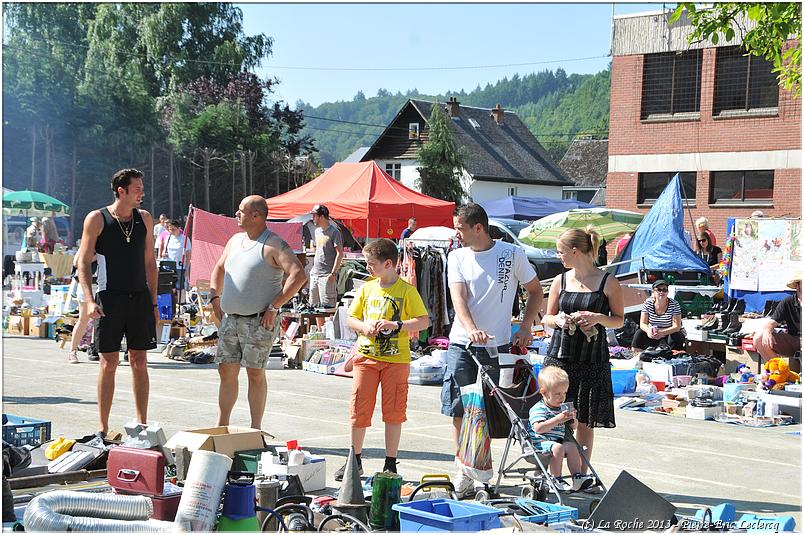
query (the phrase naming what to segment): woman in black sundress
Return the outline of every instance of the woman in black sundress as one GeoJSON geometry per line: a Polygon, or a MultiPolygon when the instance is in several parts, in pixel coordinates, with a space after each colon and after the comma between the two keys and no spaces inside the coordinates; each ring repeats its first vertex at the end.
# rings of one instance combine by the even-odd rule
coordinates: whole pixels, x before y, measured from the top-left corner
{"type": "MultiPolygon", "coordinates": [[[[622,327],[624,317],[622,291],[616,278],[594,266],[600,240],[590,225],[586,230],[572,229],[566,231],[557,239],[557,254],[568,271],[555,279],[551,286],[543,324],[555,329],[543,366],[558,366],[566,371],[571,381],[566,399],[575,403],[578,424],[576,434],[577,443],[586,448],[586,456],[591,459],[595,427],[615,428],[613,396],[608,347],[605,329],[622,327]]],[[[576,490],[582,490],[594,484],[591,477],[582,475],[573,484],[576,490]]]]}

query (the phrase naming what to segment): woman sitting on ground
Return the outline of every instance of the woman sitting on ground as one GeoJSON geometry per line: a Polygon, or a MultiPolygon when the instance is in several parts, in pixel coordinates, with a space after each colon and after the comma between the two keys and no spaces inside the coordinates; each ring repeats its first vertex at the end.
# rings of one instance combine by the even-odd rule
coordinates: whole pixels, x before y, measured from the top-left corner
{"type": "Polygon", "coordinates": [[[673,349],[678,350],[684,349],[686,340],[681,325],[681,309],[678,302],[668,297],[668,286],[665,280],[659,279],[652,284],[652,296],[646,299],[643,305],[640,320],[640,329],[636,331],[632,343],[632,349],[643,350],[651,346],[658,346],[663,343],[673,349]]]}

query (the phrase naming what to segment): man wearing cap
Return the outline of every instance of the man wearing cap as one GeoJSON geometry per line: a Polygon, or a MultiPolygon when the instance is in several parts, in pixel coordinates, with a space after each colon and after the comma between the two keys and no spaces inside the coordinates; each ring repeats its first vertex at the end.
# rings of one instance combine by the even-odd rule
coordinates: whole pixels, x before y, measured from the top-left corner
{"type": "MultiPolygon", "coordinates": [[[[315,305],[321,305],[327,308],[335,308],[337,297],[337,277],[344,254],[342,236],[337,226],[330,221],[328,208],[324,205],[315,205],[310,212],[312,216],[312,220],[316,227],[314,237],[316,247],[314,260],[310,275],[310,304],[315,305]]],[[[323,326],[323,318],[319,318],[319,326],[323,326]]]]}
{"type": "MultiPolygon", "coordinates": [[[[788,282],[787,286],[796,291],[793,295],[788,296],[778,303],[769,317],[765,319],[763,326],[754,335],[753,341],[756,349],[765,361],[775,357],[791,357],[801,349],[801,315],[802,275],[799,270],[788,282]],[[774,331],[784,323],[787,327],[787,333],[774,331]]],[[[800,358],[794,362],[791,358],[790,367],[792,371],[801,372],[800,358]]]]}

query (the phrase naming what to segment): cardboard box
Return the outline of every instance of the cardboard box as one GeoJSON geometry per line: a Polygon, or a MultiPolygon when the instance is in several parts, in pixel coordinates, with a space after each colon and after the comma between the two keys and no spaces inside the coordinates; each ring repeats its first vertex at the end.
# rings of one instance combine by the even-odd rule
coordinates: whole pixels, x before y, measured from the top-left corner
{"type": "MultiPolygon", "coordinates": [[[[47,337],[45,336],[40,336],[40,328],[43,324],[43,316],[33,316],[29,318],[28,334],[26,335],[37,338],[42,337],[47,337]]],[[[45,331],[47,330],[47,326],[45,324],[45,331]]]]}
{"type": "Polygon", "coordinates": [[[711,407],[698,407],[691,405],[687,405],[686,410],[686,417],[690,419],[707,420],[714,420],[717,416],[723,412],[723,405],[719,404],[711,407]]]}
{"type": "Polygon", "coordinates": [[[166,444],[167,448],[174,449],[179,446],[185,446],[189,451],[205,450],[223,454],[233,459],[236,452],[246,450],[263,449],[265,445],[261,431],[256,429],[227,426],[181,431],[173,435],[166,444]]]}
{"type": "Polygon", "coordinates": [[[288,360],[288,364],[290,368],[300,368],[302,364],[303,360],[302,361],[301,345],[297,343],[292,343],[286,340],[283,340],[282,347],[288,360]]]}
{"type": "Polygon", "coordinates": [[[30,316],[9,316],[7,324],[7,333],[10,335],[16,335],[27,336],[29,333],[29,328],[30,316]]]}
{"type": "MultiPolygon", "coordinates": [[[[260,473],[264,475],[277,477],[281,479],[285,478],[289,475],[298,475],[306,493],[314,491],[322,490],[326,488],[326,462],[323,457],[313,456],[313,462],[306,464],[290,466],[283,464],[275,464],[271,462],[272,458],[276,459],[269,451],[262,454],[260,465],[260,473]]],[[[282,448],[277,448],[278,452],[282,448]]]]}
{"type": "Polygon", "coordinates": [[[321,374],[331,375],[335,374],[336,370],[341,366],[342,362],[335,364],[318,364],[312,363],[308,361],[302,361],[302,368],[303,370],[321,374]]]}
{"type": "Polygon", "coordinates": [[[726,373],[734,373],[739,366],[744,364],[748,366],[752,373],[760,373],[759,365],[760,359],[758,352],[748,350],[738,347],[727,346],[726,351],[726,360],[725,369],[726,373]]]}

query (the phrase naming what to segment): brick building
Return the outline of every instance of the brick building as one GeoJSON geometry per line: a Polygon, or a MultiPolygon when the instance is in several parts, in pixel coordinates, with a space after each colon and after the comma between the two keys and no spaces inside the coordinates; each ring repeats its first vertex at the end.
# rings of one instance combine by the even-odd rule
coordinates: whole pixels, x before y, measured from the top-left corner
{"type": "Polygon", "coordinates": [[[726,220],[730,217],[749,217],[754,210],[762,210],[768,217],[801,216],[801,100],[777,85],[771,64],[761,58],[745,55],[740,46],[739,35],[730,41],[721,40],[716,47],[710,42],[687,45],[691,26],[684,16],[671,27],[667,23],[670,11],[615,17],[612,44],[612,76],[606,206],[646,212],[672,176],[680,172],[693,217],[707,216],[719,244],[724,242],[726,220]]]}

